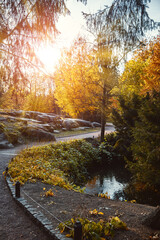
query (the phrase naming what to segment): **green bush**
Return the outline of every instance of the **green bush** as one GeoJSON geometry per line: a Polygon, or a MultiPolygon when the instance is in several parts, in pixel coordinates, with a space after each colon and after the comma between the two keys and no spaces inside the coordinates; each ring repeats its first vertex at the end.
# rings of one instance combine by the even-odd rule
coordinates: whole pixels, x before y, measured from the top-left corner
{"type": "Polygon", "coordinates": [[[18,180],[23,184],[27,181],[36,181],[37,179],[41,179],[44,182],[61,186],[65,186],[67,188],[72,188],[71,185],[75,184],[81,186],[87,181],[90,167],[98,162],[98,149],[93,148],[91,144],[83,140],[75,140],[73,141],[56,143],[38,147],[33,147],[29,149],[24,150],[10,162],[9,167],[9,172],[15,182],[18,180]],[[69,182],[71,184],[69,187],[69,182]]]}
{"type": "Polygon", "coordinates": [[[148,95],[138,112],[139,116],[139,120],[136,123],[132,133],[133,139],[131,146],[134,161],[128,163],[129,167],[133,174],[135,180],[149,186],[149,187],[160,190],[160,92],[153,92],[150,96],[148,95]]]}
{"type": "Polygon", "coordinates": [[[118,141],[118,137],[116,133],[114,131],[113,133],[107,134],[105,137],[104,142],[101,143],[99,147],[99,150],[101,158],[101,163],[104,164],[113,164],[117,163],[122,162],[123,158],[121,154],[120,155],[119,147],[117,143],[118,141]]]}

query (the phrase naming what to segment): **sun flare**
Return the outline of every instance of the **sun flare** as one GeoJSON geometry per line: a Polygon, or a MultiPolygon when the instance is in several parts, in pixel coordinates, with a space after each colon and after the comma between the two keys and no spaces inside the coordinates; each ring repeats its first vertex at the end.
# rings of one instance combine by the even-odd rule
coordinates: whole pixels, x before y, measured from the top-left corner
{"type": "Polygon", "coordinates": [[[40,60],[44,65],[45,69],[49,72],[54,72],[55,68],[56,64],[57,65],[61,55],[61,51],[60,49],[55,47],[55,46],[53,47],[49,45],[44,45],[46,46],[40,46],[37,51],[37,55],[40,60]]]}

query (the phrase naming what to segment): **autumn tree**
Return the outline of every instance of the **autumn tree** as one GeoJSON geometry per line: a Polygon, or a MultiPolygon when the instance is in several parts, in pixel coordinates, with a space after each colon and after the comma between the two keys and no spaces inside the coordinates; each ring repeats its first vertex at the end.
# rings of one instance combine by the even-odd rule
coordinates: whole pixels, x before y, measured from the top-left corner
{"type": "MultiPolygon", "coordinates": [[[[26,88],[30,85],[31,81],[30,75],[37,71],[42,71],[43,65],[36,56],[35,51],[35,46],[37,46],[42,42],[47,42],[49,41],[53,43],[55,38],[58,33],[57,25],[56,24],[60,15],[70,13],[67,8],[64,0],[33,0],[29,1],[9,0],[2,0],[0,4],[0,42],[1,66],[3,66],[3,75],[8,78],[5,84],[5,94],[10,88],[10,92],[19,105],[18,99],[22,91],[26,91],[27,92],[26,88]]],[[[86,4],[86,0],[79,0],[82,2],[86,4]]]]}
{"type": "Polygon", "coordinates": [[[113,58],[111,58],[111,50],[101,51],[96,51],[93,49],[88,49],[87,42],[81,38],[74,43],[70,50],[65,52],[61,58],[54,77],[56,86],[55,97],[57,98],[58,104],[64,111],[75,117],[81,112],[85,112],[86,110],[91,111],[95,110],[101,112],[102,134],[102,142],[104,138],[104,131],[106,120],[106,116],[110,109],[110,103],[112,95],[112,91],[116,83],[117,77],[117,73],[113,58]]]}
{"type": "Polygon", "coordinates": [[[159,64],[160,60],[159,49],[158,49],[160,45],[159,36],[144,46],[139,48],[135,53],[132,59],[126,63],[124,71],[119,79],[119,88],[120,88],[118,100],[117,109],[113,109],[113,119],[116,130],[119,137],[119,144],[123,147],[126,158],[132,159],[131,142],[132,144],[133,138],[132,130],[135,126],[135,122],[139,120],[139,116],[138,112],[146,97],[150,93],[151,95],[153,91],[160,91],[159,84],[160,84],[159,77],[159,64]],[[131,155],[127,157],[127,152],[131,155]]]}
{"type": "MultiPolygon", "coordinates": [[[[105,6],[103,10],[99,10],[96,14],[89,14],[83,13],[83,15],[86,20],[88,31],[95,35],[95,41],[97,45],[98,52],[105,51],[112,48],[112,53],[117,52],[120,57],[116,62],[114,67],[117,67],[117,65],[121,60],[125,58],[128,52],[132,50],[135,46],[139,45],[142,38],[147,30],[153,29],[157,27],[159,23],[155,23],[152,19],[150,19],[146,9],[149,1],[142,1],[132,0],[128,2],[128,0],[114,0],[111,7],[105,6]]],[[[105,67],[110,68],[110,66],[105,64],[105,67]]],[[[103,65],[103,60],[101,64],[99,60],[99,65],[103,65]]],[[[103,121],[102,126],[106,123],[103,121]]],[[[101,138],[103,140],[103,132],[101,138]]]]}
{"type": "Polygon", "coordinates": [[[123,73],[119,80],[120,94],[124,96],[124,97],[128,99],[133,97],[132,96],[133,94],[144,95],[148,92],[152,92],[153,90],[158,91],[160,91],[160,77],[159,79],[160,71],[160,38],[158,35],[156,38],[138,49],[135,53],[132,59],[126,63],[124,72],[123,73]]]}
{"type": "Polygon", "coordinates": [[[86,42],[84,42],[81,38],[74,42],[69,51],[68,50],[64,51],[61,57],[58,65],[54,75],[54,79],[56,87],[55,92],[55,97],[57,98],[58,104],[63,110],[69,114],[74,117],[78,116],[79,113],[84,111],[87,109],[90,111],[95,110],[95,96],[90,97],[90,92],[92,92],[95,88],[92,83],[98,81],[98,66],[94,62],[93,56],[90,55],[88,51],[86,46],[86,42]]]}
{"type": "Polygon", "coordinates": [[[153,90],[158,91],[156,92],[160,91],[160,36],[158,36],[151,41],[139,52],[139,58],[143,60],[146,64],[144,70],[144,74],[142,75],[141,73],[141,78],[145,83],[143,88],[142,86],[142,93],[146,92],[150,92],[153,90]]]}

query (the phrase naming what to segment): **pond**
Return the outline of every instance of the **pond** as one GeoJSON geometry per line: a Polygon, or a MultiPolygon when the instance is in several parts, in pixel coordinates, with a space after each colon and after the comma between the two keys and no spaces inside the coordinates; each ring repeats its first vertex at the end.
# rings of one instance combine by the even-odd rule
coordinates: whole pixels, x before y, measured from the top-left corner
{"type": "Polygon", "coordinates": [[[108,196],[112,199],[118,199],[122,201],[125,200],[125,196],[124,195],[123,190],[126,186],[128,183],[130,179],[130,175],[126,169],[123,167],[119,166],[115,168],[107,167],[106,168],[97,172],[85,186],[86,187],[85,192],[91,194],[95,194],[106,193],[107,191],[108,196]]]}

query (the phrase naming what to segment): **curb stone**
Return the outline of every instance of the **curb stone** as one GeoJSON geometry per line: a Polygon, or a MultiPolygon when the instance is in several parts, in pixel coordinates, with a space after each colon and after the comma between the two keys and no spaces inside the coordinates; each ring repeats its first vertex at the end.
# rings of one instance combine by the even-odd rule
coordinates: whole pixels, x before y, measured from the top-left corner
{"type": "Polygon", "coordinates": [[[52,224],[41,212],[34,208],[30,205],[29,205],[25,199],[21,197],[19,198],[15,197],[15,188],[12,183],[8,177],[6,177],[6,179],[7,185],[10,191],[13,198],[17,203],[18,205],[24,209],[25,213],[27,213],[32,220],[41,228],[42,228],[45,233],[47,234],[50,239],[57,240],[74,240],[70,238],[67,238],[63,235],[57,230],[55,230],[52,226],[52,224]]]}

